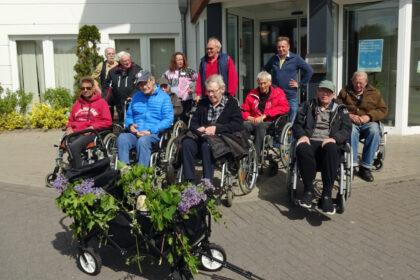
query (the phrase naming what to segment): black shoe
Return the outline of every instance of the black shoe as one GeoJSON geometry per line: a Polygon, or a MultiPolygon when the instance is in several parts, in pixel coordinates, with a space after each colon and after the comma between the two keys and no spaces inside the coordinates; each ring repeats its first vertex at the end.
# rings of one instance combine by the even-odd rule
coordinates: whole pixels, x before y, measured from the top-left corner
{"type": "Polygon", "coordinates": [[[314,197],[314,194],[311,192],[305,192],[302,198],[299,202],[299,205],[305,208],[311,208],[312,206],[312,201],[314,197]]]}
{"type": "Polygon", "coordinates": [[[374,178],[371,172],[371,170],[362,166],[359,167],[359,171],[358,173],[359,177],[368,182],[373,182],[374,180],[374,178]]]}
{"type": "Polygon", "coordinates": [[[331,197],[327,196],[324,196],[322,199],[322,211],[326,214],[330,215],[334,215],[336,211],[335,207],[333,205],[331,197]]]}

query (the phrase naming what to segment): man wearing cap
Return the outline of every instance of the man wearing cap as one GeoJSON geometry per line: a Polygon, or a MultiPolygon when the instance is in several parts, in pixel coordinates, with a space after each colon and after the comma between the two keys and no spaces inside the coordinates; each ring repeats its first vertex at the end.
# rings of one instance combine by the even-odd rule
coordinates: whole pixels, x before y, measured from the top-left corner
{"type": "Polygon", "coordinates": [[[320,204],[324,213],[332,215],[336,212],[332,202],[331,195],[332,190],[337,173],[340,153],[344,148],[345,144],[350,138],[352,128],[351,121],[346,106],[335,101],[335,85],[330,81],[324,80],[319,85],[317,91],[317,98],[305,102],[300,106],[292,128],[295,139],[297,139],[296,146],[296,155],[299,169],[304,186],[304,194],[299,203],[302,207],[311,208],[314,197],[314,191],[313,182],[318,168],[321,172],[322,176],[323,187],[320,204]]]}
{"type": "Polygon", "coordinates": [[[160,136],[159,132],[169,127],[173,123],[174,115],[170,97],[155,84],[155,79],[148,70],[141,70],[136,76],[135,85],[138,90],[134,95],[127,110],[125,122],[125,127],[129,129],[129,133],[123,133],[119,136],[117,141],[118,155],[118,160],[129,165],[129,153],[131,149],[136,148],[138,160],[138,164],[148,167],[150,164],[150,157],[152,145],[160,140],[160,136]]]}
{"type": "Polygon", "coordinates": [[[156,82],[160,87],[161,90],[168,94],[171,100],[173,108],[175,118],[181,115],[183,111],[183,106],[182,106],[180,98],[174,93],[170,91],[170,88],[168,79],[164,77],[159,77],[156,82]]]}
{"type": "Polygon", "coordinates": [[[366,72],[354,72],[351,83],[341,90],[336,100],[347,106],[352,123],[352,128],[351,143],[353,154],[353,166],[359,166],[359,170],[358,174],[364,181],[372,182],[374,178],[371,172],[373,160],[380,141],[380,132],[379,121],[385,117],[388,111],[382,96],[379,91],[372,86],[368,84],[368,78],[366,72]],[[360,163],[357,162],[358,146],[360,138],[365,138],[363,149],[362,156],[360,163]]]}

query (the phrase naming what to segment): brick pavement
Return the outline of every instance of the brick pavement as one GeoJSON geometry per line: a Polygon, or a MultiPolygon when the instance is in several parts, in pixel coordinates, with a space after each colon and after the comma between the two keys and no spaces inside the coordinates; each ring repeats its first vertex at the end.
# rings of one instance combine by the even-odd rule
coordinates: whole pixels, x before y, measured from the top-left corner
{"type": "MultiPolygon", "coordinates": [[[[250,195],[236,197],[232,208],[221,208],[228,225],[226,229],[221,223],[214,226],[211,240],[223,246],[227,252],[228,260],[267,279],[420,279],[420,207],[418,203],[420,196],[420,178],[418,164],[420,135],[414,136],[388,136],[387,156],[383,170],[375,174],[375,182],[367,183],[355,178],[353,192],[345,214],[327,217],[315,210],[306,210],[289,204],[284,186],[285,175],[282,169],[276,177],[260,177],[257,188],[250,195]]],[[[51,216],[36,220],[30,217],[31,212],[39,211],[42,215],[55,210],[51,202],[43,209],[37,208],[53,197],[52,190],[43,189],[43,175],[52,169],[55,151],[52,145],[57,143],[62,131],[40,132],[24,131],[0,134],[0,155],[3,160],[0,164],[0,182],[21,184],[19,195],[7,197],[1,196],[1,207],[8,203],[9,210],[1,209],[3,223],[5,216],[16,215],[17,229],[10,230],[2,223],[2,252],[8,249],[16,255],[27,255],[26,250],[37,250],[46,246],[46,259],[52,260],[56,256],[62,263],[50,272],[43,271],[44,259],[23,258],[22,266],[38,265],[36,273],[25,270],[17,274],[4,274],[16,279],[54,279],[54,272],[63,273],[61,279],[84,278],[75,267],[74,260],[68,257],[73,246],[65,249],[65,244],[52,248],[59,236],[66,236],[58,242],[71,242],[59,222],[60,213],[54,211],[51,216]],[[14,238],[32,229],[18,227],[28,222],[36,234],[26,246],[13,246],[4,238],[14,238]],[[42,235],[45,230],[54,232],[56,236],[42,235]],[[22,215],[14,214],[23,207],[27,208],[22,215]],[[14,197],[18,198],[20,203],[11,203],[14,197]],[[31,202],[30,208],[24,205],[31,202]],[[45,193],[44,199],[39,198],[45,193]]],[[[124,268],[123,261],[117,264],[112,252],[108,252],[104,268],[99,279],[161,279],[161,274],[153,272],[155,268],[147,269],[144,275],[135,274],[135,268],[124,268]]],[[[226,269],[216,273],[201,272],[195,279],[244,279],[226,269]]],[[[0,252],[0,260],[12,261],[0,252]]]]}

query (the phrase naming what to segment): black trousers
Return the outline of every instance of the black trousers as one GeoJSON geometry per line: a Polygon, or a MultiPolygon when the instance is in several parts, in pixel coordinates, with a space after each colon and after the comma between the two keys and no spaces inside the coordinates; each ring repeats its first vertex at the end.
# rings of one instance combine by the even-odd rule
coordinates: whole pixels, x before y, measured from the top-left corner
{"type": "Polygon", "coordinates": [[[78,168],[82,167],[81,152],[86,146],[86,145],[95,140],[96,135],[82,135],[71,141],[71,143],[69,147],[72,157],[71,163],[73,168],[78,168]]]}
{"type": "Polygon", "coordinates": [[[194,161],[198,156],[202,159],[203,167],[203,177],[211,180],[213,179],[214,171],[214,161],[212,155],[211,149],[209,145],[206,141],[196,141],[190,138],[185,138],[182,143],[182,158],[183,168],[185,180],[198,183],[196,179],[195,172],[195,168],[194,161]]]}
{"type": "Polygon", "coordinates": [[[184,123],[188,124],[189,118],[187,115],[191,110],[193,105],[193,100],[191,99],[189,100],[181,101],[181,102],[183,109],[182,113],[180,117],[183,122],[184,120],[184,123]]]}
{"type": "Polygon", "coordinates": [[[331,194],[335,179],[336,179],[340,156],[338,146],[334,143],[328,143],[323,147],[321,146],[322,142],[320,141],[310,141],[311,145],[306,143],[302,143],[296,147],[296,155],[298,162],[298,167],[301,174],[305,192],[313,192],[313,181],[315,178],[317,170],[321,171],[323,186],[322,195],[331,197],[331,194]]]}
{"type": "Polygon", "coordinates": [[[248,132],[254,135],[254,142],[256,149],[258,157],[260,158],[261,152],[262,150],[263,140],[266,134],[267,129],[274,124],[271,122],[262,122],[255,125],[253,124],[249,121],[244,121],[246,122],[243,122],[244,127],[246,128],[248,132]]]}

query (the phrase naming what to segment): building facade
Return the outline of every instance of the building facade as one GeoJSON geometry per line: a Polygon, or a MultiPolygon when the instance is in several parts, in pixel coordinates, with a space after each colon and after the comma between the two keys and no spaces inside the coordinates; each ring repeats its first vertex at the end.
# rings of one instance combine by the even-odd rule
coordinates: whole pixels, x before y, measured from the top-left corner
{"type": "Polygon", "coordinates": [[[239,77],[238,97],[242,102],[250,89],[256,87],[255,77],[267,60],[276,52],[275,45],[278,36],[288,36],[291,40],[291,50],[312,62],[316,70],[303,98],[314,96],[317,83],[323,79],[331,79],[340,89],[348,83],[354,71],[361,70],[368,72],[369,82],[380,90],[389,108],[389,113],[383,121],[388,132],[394,134],[420,134],[420,33],[416,28],[420,21],[420,0],[200,0],[127,0],[122,2],[113,0],[77,0],[59,1],[55,0],[33,1],[16,0],[0,4],[3,16],[0,20],[0,82],[3,87],[14,89],[22,88],[36,94],[42,93],[46,88],[65,87],[72,89],[73,66],[76,60],[74,48],[79,28],[85,24],[97,26],[101,33],[101,51],[110,46],[130,52],[134,61],[158,77],[168,68],[170,55],[175,51],[183,51],[187,56],[191,68],[197,69],[200,58],[204,55],[207,38],[215,36],[221,39],[223,50],[233,58],[239,77]]]}

